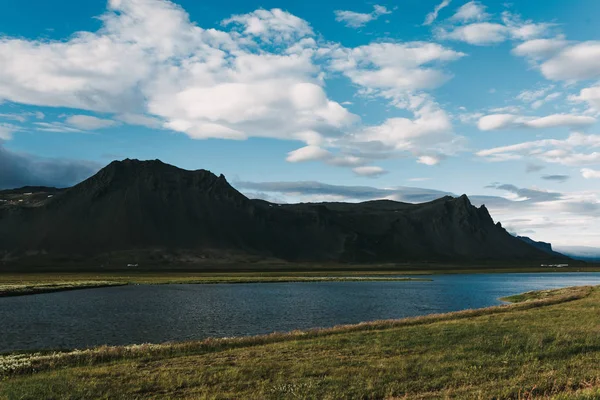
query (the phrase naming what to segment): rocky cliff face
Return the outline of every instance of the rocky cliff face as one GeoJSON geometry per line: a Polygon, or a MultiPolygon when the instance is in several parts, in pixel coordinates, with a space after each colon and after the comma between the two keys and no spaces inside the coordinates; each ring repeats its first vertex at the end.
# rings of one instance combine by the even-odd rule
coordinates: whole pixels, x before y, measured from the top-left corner
{"type": "Polygon", "coordinates": [[[217,251],[297,261],[386,262],[488,260],[533,260],[549,258],[549,254],[508,234],[500,225],[496,225],[485,207],[475,208],[465,195],[458,198],[445,197],[429,203],[411,204],[388,201],[374,201],[357,204],[334,203],[279,205],[247,198],[232,187],[223,176],[217,176],[206,170],[187,171],[156,161],[125,160],[121,162],[114,162],[89,179],[67,190],[54,193],[53,197],[35,207],[14,207],[0,210],[0,252],[14,259],[29,254],[66,257],[90,257],[122,251],[183,250],[192,252],[217,251]]]}

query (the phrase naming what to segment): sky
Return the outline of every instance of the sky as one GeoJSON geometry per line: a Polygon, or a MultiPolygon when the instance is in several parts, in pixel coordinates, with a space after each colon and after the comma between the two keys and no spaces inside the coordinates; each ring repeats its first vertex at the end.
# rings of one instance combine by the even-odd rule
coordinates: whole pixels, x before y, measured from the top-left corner
{"type": "Polygon", "coordinates": [[[3,0],[0,15],[0,189],[31,185],[70,186],[88,177],[113,160],[128,158],[160,160],[187,169],[207,169],[226,176],[231,184],[249,196],[277,202],[318,201],[360,201],[383,198],[411,202],[428,201],[444,195],[468,194],[474,205],[485,204],[509,232],[564,246],[600,247],[600,32],[594,16],[600,14],[600,2],[595,0],[485,1],[446,0],[346,1],[162,0],[3,0]]]}

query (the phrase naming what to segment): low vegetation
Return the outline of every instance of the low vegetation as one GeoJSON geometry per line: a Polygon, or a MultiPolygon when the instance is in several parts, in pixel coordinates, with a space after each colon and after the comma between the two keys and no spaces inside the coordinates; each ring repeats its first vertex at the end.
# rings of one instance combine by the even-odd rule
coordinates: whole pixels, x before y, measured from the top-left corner
{"type": "Polygon", "coordinates": [[[395,277],[387,276],[266,276],[220,275],[181,275],[173,274],[151,275],[135,275],[131,276],[121,275],[96,276],[84,274],[63,275],[49,274],[36,274],[34,275],[0,275],[0,297],[36,294],[71,290],[142,284],[156,285],[161,284],[220,284],[225,283],[232,284],[255,283],[318,282],[367,281],[430,281],[430,279],[422,278],[395,277]]]}
{"type": "Polygon", "coordinates": [[[14,354],[0,357],[0,397],[25,399],[54,398],[86,399],[93,398],[210,398],[219,399],[242,398],[279,399],[311,398],[336,399],[346,398],[377,399],[491,398],[504,399],[600,399],[600,288],[582,287],[526,295],[520,303],[495,307],[392,321],[380,321],[327,329],[243,338],[210,339],[205,341],[174,344],[109,347],[58,353],[14,354]]]}
{"type": "Polygon", "coordinates": [[[71,290],[95,288],[124,285],[124,283],[108,281],[77,281],[44,283],[14,284],[5,284],[0,281],[0,297],[15,296],[37,294],[71,290]]]}

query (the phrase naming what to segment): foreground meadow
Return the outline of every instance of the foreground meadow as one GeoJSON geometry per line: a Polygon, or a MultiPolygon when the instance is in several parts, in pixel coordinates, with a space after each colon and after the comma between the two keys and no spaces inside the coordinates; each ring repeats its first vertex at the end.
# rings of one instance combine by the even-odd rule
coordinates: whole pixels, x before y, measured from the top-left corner
{"type": "Polygon", "coordinates": [[[270,399],[322,398],[327,399],[382,399],[405,398],[416,399],[461,398],[533,399],[537,398],[568,399],[600,399],[600,288],[582,287],[541,293],[530,293],[514,299],[519,304],[394,321],[382,321],[329,329],[247,338],[217,339],[179,344],[109,347],[65,353],[24,354],[0,356],[0,398],[13,399],[89,399],[93,398],[120,399],[170,398],[227,399],[237,398],[270,399]]]}

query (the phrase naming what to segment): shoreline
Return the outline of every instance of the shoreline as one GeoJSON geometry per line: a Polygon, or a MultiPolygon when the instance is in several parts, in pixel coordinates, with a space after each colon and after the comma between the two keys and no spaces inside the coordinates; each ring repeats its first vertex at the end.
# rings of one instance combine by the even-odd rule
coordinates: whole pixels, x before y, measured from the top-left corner
{"type": "Polygon", "coordinates": [[[167,277],[166,280],[156,282],[120,281],[116,280],[111,282],[101,281],[80,282],[76,281],[65,282],[16,284],[6,285],[0,285],[0,298],[5,297],[13,297],[52,293],[78,290],[143,285],[178,285],[182,284],[199,285],[228,284],[282,283],[312,283],[335,282],[429,282],[433,279],[423,278],[399,277],[310,277],[254,278],[216,278],[210,279],[194,278],[186,280],[171,279],[167,277]]]}
{"type": "MultiPolygon", "coordinates": [[[[40,351],[20,351],[4,353],[0,353],[0,359],[10,357],[33,356],[43,360],[50,358],[75,356],[80,362],[83,354],[86,358],[85,365],[95,359],[94,354],[100,356],[99,360],[105,362],[115,356],[121,357],[125,356],[132,357],[139,353],[148,356],[148,350],[155,354],[161,354],[165,351],[171,355],[181,350],[188,351],[193,349],[203,354],[212,351],[221,351],[231,348],[262,345],[281,342],[322,337],[333,335],[358,332],[368,332],[405,327],[424,325],[440,322],[455,321],[476,317],[497,315],[513,311],[522,311],[566,303],[586,298],[596,289],[600,286],[580,286],[527,292],[503,298],[506,304],[474,309],[467,309],[453,312],[432,314],[398,319],[376,320],[351,324],[346,324],[325,328],[316,328],[286,332],[275,332],[263,335],[210,338],[194,341],[137,344],[118,346],[99,346],[88,348],[59,351],[48,350],[40,351]],[[538,296],[542,292],[545,296],[538,296]]],[[[0,379],[3,373],[0,369],[0,379]]]]}

